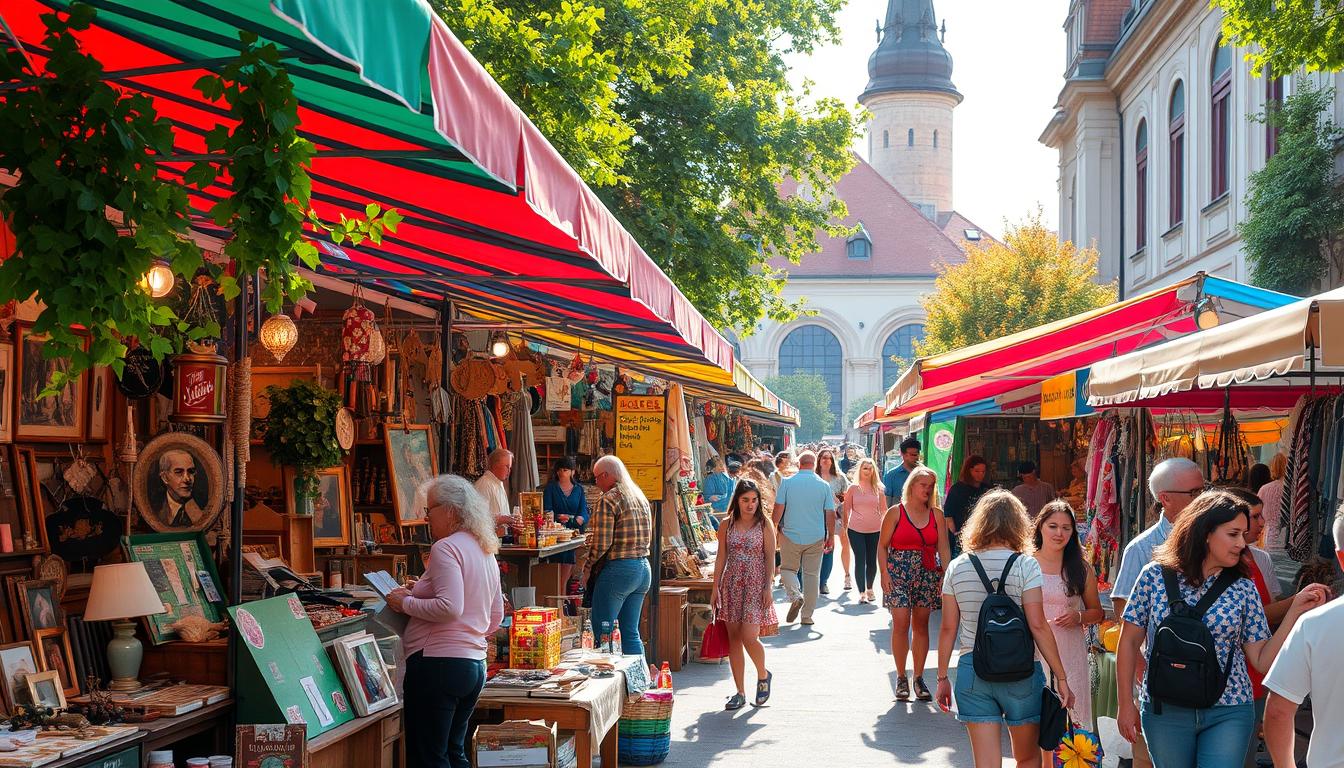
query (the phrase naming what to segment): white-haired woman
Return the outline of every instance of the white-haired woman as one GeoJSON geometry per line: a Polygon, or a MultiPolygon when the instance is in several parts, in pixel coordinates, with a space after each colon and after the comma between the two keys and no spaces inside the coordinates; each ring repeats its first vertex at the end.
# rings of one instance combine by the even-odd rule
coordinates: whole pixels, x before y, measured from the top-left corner
{"type": "Polygon", "coordinates": [[[587,553],[578,577],[591,588],[591,621],[598,634],[610,633],[619,620],[623,654],[642,655],[644,651],[639,632],[639,624],[644,598],[651,585],[652,575],[648,560],[653,527],[649,502],[630,476],[620,458],[610,455],[599,458],[594,464],[594,481],[603,494],[590,520],[587,553]]]}
{"type": "Polygon", "coordinates": [[[494,519],[484,499],[464,477],[443,474],[421,485],[432,543],[425,573],[410,589],[397,589],[387,597],[390,607],[410,617],[403,639],[405,655],[404,703],[413,716],[405,719],[407,768],[468,768],[471,764],[466,748],[470,719],[485,680],[487,642],[499,627],[503,617],[503,600],[496,554],[499,546],[494,519]]]}

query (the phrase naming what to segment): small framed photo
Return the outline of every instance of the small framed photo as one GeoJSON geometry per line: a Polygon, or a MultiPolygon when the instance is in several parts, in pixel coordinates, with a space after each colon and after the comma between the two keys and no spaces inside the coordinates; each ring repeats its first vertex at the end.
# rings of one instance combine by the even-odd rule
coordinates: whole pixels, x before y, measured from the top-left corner
{"type": "Polygon", "coordinates": [[[13,392],[14,364],[14,346],[12,342],[2,342],[0,346],[0,442],[7,443],[12,442],[14,430],[14,396],[13,392]]]}
{"type": "Polygon", "coordinates": [[[18,586],[25,624],[30,634],[34,635],[43,630],[48,630],[64,627],[58,595],[58,583],[53,579],[34,579],[20,582],[18,586]]]}
{"type": "Polygon", "coordinates": [[[66,700],[57,672],[53,671],[29,673],[24,677],[29,699],[34,705],[56,709],[64,709],[66,705],[66,700]]]}
{"type": "MultiPolygon", "coordinates": [[[[343,465],[317,470],[318,492],[312,502],[313,546],[318,547],[335,547],[346,546],[351,543],[351,519],[353,515],[348,468],[343,465]]],[[[292,469],[286,468],[283,474],[285,484],[287,509],[296,510],[295,483],[297,476],[292,469]]]]}
{"type": "Polygon", "coordinates": [[[111,370],[103,366],[96,366],[88,373],[89,402],[87,423],[89,440],[93,442],[106,442],[109,438],[111,422],[111,401],[113,388],[111,370]]]}
{"type": "Polygon", "coordinates": [[[12,712],[18,705],[28,701],[28,694],[25,680],[26,676],[39,671],[31,645],[25,641],[0,646],[0,685],[4,686],[0,693],[0,698],[6,710],[12,712]]]}
{"type": "Polygon", "coordinates": [[[57,673],[63,691],[69,695],[78,695],[81,690],[73,660],[73,652],[67,631],[64,627],[56,629],[39,630],[35,632],[33,642],[37,655],[39,668],[44,671],[57,673]]]}
{"type": "Polygon", "coordinates": [[[366,634],[349,638],[343,638],[334,644],[347,690],[351,694],[357,715],[364,716],[394,706],[398,700],[393,679],[382,656],[375,637],[366,634]]]}

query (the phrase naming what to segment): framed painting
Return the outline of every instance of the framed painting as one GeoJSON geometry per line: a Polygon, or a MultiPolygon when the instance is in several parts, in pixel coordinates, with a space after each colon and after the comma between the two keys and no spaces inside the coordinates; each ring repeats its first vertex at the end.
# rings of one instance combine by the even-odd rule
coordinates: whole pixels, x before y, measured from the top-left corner
{"type": "Polygon", "coordinates": [[[25,523],[24,533],[31,535],[38,548],[45,551],[47,547],[42,489],[39,483],[36,453],[32,448],[15,446],[13,467],[17,505],[25,523]]]}
{"type": "Polygon", "coordinates": [[[222,462],[219,456],[209,444],[194,435],[177,432],[167,432],[152,439],[140,453],[132,483],[135,505],[142,519],[155,531],[173,533],[206,530],[213,524],[222,507],[224,491],[222,462]]]}
{"type": "Polygon", "coordinates": [[[62,627],[54,629],[38,631],[34,636],[33,643],[39,666],[45,672],[56,672],[63,692],[71,697],[80,693],[80,684],[77,676],[71,644],[67,630],[62,627]]]}
{"type": "Polygon", "coordinates": [[[0,442],[8,443],[13,441],[14,434],[14,399],[13,388],[14,366],[14,344],[10,342],[2,342],[0,346],[0,442]]]}
{"type": "Polygon", "coordinates": [[[7,711],[13,711],[16,706],[28,701],[26,676],[39,672],[31,645],[25,641],[0,645],[0,687],[0,700],[7,711]]]}
{"type": "MultiPolygon", "coordinates": [[[[318,495],[313,501],[313,545],[317,547],[345,546],[351,543],[351,521],[353,514],[348,468],[344,465],[317,470],[318,484],[318,495]]],[[[287,507],[292,510],[296,508],[294,494],[296,475],[291,468],[285,468],[284,475],[287,507]]]]}
{"type": "Polygon", "coordinates": [[[87,440],[95,442],[104,442],[108,441],[111,425],[111,400],[113,388],[110,368],[100,366],[92,369],[88,375],[89,402],[87,440]]]}
{"type": "Polygon", "coordinates": [[[18,377],[14,409],[14,436],[16,440],[74,442],[83,440],[86,413],[85,396],[88,374],[82,374],[56,394],[45,398],[39,396],[55,372],[69,370],[70,361],[62,358],[46,359],[41,354],[47,337],[32,333],[30,324],[16,323],[14,327],[18,330],[14,364],[18,377]]]}
{"type": "Polygon", "coordinates": [[[18,582],[18,590],[24,624],[31,637],[43,631],[61,628],[64,624],[58,594],[58,583],[53,579],[33,579],[18,582]]]}
{"type": "Polygon", "coordinates": [[[352,638],[341,638],[335,645],[347,691],[351,694],[357,715],[364,716],[395,705],[398,699],[392,677],[382,656],[375,637],[366,633],[352,638]]]}
{"type": "Polygon", "coordinates": [[[390,485],[397,522],[404,526],[426,525],[425,510],[416,506],[415,501],[418,490],[422,484],[436,476],[437,459],[430,425],[400,425],[388,424],[384,431],[390,485]]]}

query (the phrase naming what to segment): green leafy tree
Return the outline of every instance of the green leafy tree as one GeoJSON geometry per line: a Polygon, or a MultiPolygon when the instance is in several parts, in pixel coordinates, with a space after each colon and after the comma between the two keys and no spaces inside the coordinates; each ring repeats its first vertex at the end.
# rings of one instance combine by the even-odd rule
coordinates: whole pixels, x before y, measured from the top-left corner
{"type": "Polygon", "coordinates": [[[831,432],[835,426],[835,415],[831,410],[830,393],[822,376],[814,373],[796,373],[787,375],[771,377],[764,383],[769,389],[798,409],[801,423],[797,431],[797,439],[804,442],[814,441],[831,432]]]}
{"type": "Polygon", "coordinates": [[[1344,197],[1334,178],[1335,142],[1344,136],[1339,126],[1325,116],[1333,101],[1333,88],[1317,88],[1303,82],[1296,93],[1285,100],[1282,108],[1261,117],[1278,128],[1278,151],[1251,177],[1246,199],[1248,217],[1240,226],[1253,284],[1296,295],[1307,295],[1326,277],[1337,256],[1331,240],[1344,229],[1344,197]]]}
{"type": "Polygon", "coordinates": [[[1250,47],[1247,57],[1258,72],[1291,72],[1303,66],[1309,71],[1337,71],[1344,67],[1344,7],[1339,2],[1315,0],[1213,0],[1213,5],[1223,10],[1223,34],[1232,44],[1250,47]]]}
{"type": "Polygon", "coordinates": [[[883,399],[884,393],[876,392],[858,396],[852,399],[846,409],[841,427],[847,430],[861,414],[871,409],[878,401],[883,399]]]}
{"type": "Polygon", "coordinates": [[[1043,226],[1040,209],[1020,224],[1009,227],[1002,241],[981,246],[968,243],[965,263],[939,266],[934,292],[920,300],[927,314],[924,339],[915,344],[919,356],[933,355],[1001,337],[1109,304],[1116,300],[1115,284],[1096,284],[1098,255],[1095,248],[1078,249],[1043,226]]]}
{"type": "Polygon", "coordinates": [[[433,0],[446,22],[702,313],[719,328],[753,329],[763,316],[787,322],[800,308],[780,296],[785,276],[766,262],[777,256],[795,263],[818,248],[816,233],[840,234],[845,208],[830,192],[835,181],[853,166],[850,148],[860,128],[860,117],[836,99],[821,99],[809,105],[807,91],[790,85],[784,54],[838,39],[835,16],[843,0],[797,0],[744,4],[733,0],[433,0]],[[801,193],[779,194],[785,178],[799,181],[801,193]]]}

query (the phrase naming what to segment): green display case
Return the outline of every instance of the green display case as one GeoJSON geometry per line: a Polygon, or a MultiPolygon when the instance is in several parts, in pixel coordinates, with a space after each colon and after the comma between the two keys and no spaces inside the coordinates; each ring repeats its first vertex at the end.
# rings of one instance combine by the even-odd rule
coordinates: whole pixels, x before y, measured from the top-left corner
{"type": "Polygon", "coordinates": [[[145,621],[151,641],[156,645],[179,639],[178,633],[168,627],[187,615],[201,615],[213,623],[222,620],[224,603],[220,579],[213,559],[201,533],[159,533],[122,537],[122,545],[129,560],[143,562],[167,612],[146,617],[145,621]]]}
{"type": "Polygon", "coordinates": [[[235,646],[237,712],[239,724],[259,724],[280,723],[305,724],[307,737],[311,739],[354,718],[355,713],[340,678],[296,595],[283,595],[227,608],[239,636],[235,646]]]}

